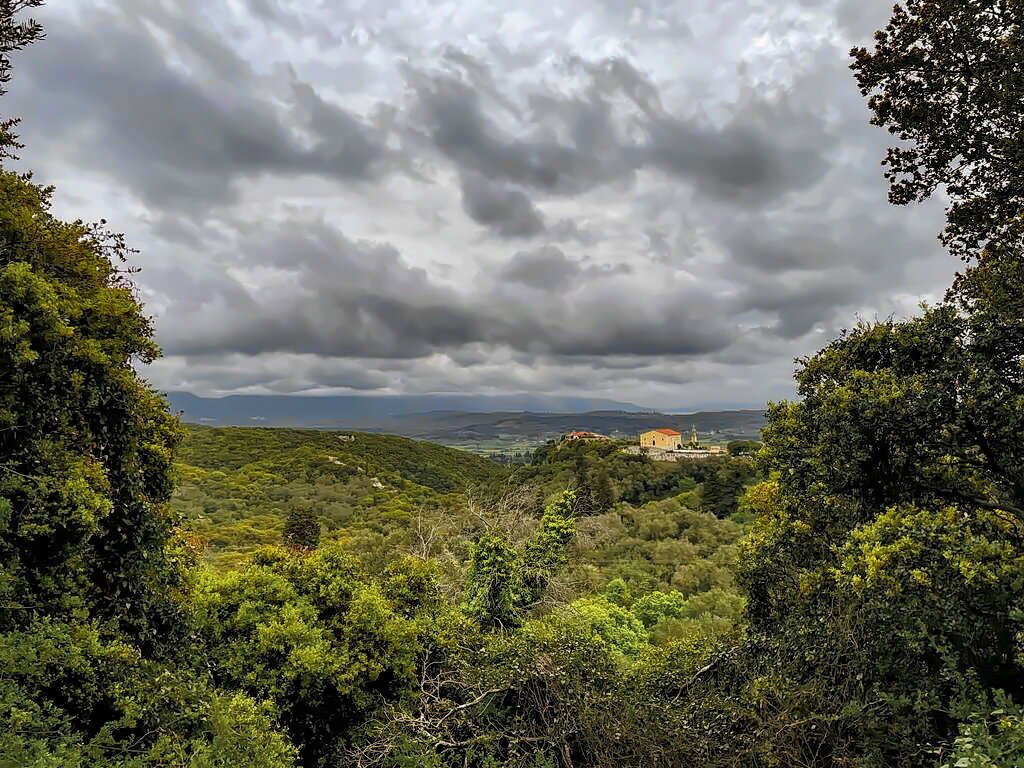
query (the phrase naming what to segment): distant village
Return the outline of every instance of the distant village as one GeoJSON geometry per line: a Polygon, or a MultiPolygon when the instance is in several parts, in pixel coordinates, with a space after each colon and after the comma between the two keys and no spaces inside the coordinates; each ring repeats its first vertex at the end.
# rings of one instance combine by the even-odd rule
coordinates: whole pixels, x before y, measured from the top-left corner
{"type": "MultiPolygon", "coordinates": [[[[727,448],[723,445],[701,443],[695,426],[686,439],[681,432],[670,428],[663,428],[646,431],[639,436],[637,443],[624,449],[627,453],[645,455],[655,460],[672,460],[681,458],[698,459],[707,459],[727,454],[727,448]]],[[[563,437],[563,441],[584,440],[611,440],[611,437],[588,431],[573,431],[563,437]]]]}

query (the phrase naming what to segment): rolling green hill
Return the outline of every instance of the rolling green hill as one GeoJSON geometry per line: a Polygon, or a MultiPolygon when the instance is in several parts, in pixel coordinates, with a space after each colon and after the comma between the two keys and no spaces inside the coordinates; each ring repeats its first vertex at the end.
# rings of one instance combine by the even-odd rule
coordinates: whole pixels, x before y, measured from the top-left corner
{"type": "Polygon", "coordinates": [[[204,469],[239,470],[252,465],[275,468],[286,473],[338,477],[365,474],[380,476],[397,475],[439,492],[462,490],[466,485],[490,481],[502,476],[505,472],[491,461],[457,450],[401,437],[377,434],[277,428],[219,428],[188,426],[188,439],[181,454],[184,463],[204,469]]]}
{"type": "Polygon", "coordinates": [[[209,560],[229,564],[258,545],[278,543],[284,517],[291,509],[311,509],[324,521],[328,538],[359,538],[366,546],[382,545],[416,513],[443,509],[458,510],[464,506],[466,493],[503,479],[506,470],[485,458],[435,444],[387,435],[267,428],[216,428],[191,426],[177,466],[179,482],[171,507],[183,517],[187,528],[201,535],[207,542],[209,560]]]}

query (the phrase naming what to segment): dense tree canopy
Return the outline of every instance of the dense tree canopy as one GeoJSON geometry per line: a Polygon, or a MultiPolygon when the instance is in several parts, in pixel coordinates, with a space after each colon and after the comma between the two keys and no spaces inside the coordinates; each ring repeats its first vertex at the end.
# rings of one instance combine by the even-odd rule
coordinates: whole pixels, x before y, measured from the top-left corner
{"type": "Polygon", "coordinates": [[[796,378],[800,400],[772,405],[759,459],[770,480],[743,498],[760,516],[742,550],[740,578],[748,593],[749,638],[740,646],[741,674],[760,681],[761,691],[746,701],[756,716],[759,750],[768,749],[781,764],[932,765],[947,761],[954,740],[956,765],[1014,765],[1021,760],[1019,721],[1007,717],[990,739],[978,737],[994,710],[1013,713],[1024,694],[1022,658],[1024,565],[1024,491],[1020,434],[1024,428],[1024,291],[1019,222],[1023,201],[1019,186],[1024,97],[1020,52],[1021,3],[994,0],[957,2],[912,0],[898,7],[873,51],[856,50],[854,68],[879,124],[887,126],[904,141],[887,156],[894,203],[924,199],[941,185],[952,199],[944,241],[971,262],[941,305],[923,308],[918,318],[861,324],[803,362],[796,378]]]}
{"type": "Polygon", "coordinates": [[[952,738],[958,710],[984,707],[990,691],[997,688],[1021,694],[1024,678],[1018,659],[1024,558],[1015,482],[1003,468],[1016,467],[1017,440],[1001,438],[1004,429],[1021,428],[1020,399],[993,403],[976,383],[990,378],[993,360],[975,346],[980,336],[968,332],[971,320],[943,306],[910,321],[866,325],[840,339],[806,362],[797,377],[802,401],[772,406],[762,459],[776,481],[772,510],[758,519],[741,559],[752,631],[780,650],[773,660],[776,674],[790,675],[782,688],[808,696],[791,717],[816,726],[815,748],[850,751],[868,764],[928,765],[922,745],[952,738]]]}
{"type": "Polygon", "coordinates": [[[131,363],[152,360],[157,354],[148,320],[142,313],[125,276],[110,259],[124,254],[119,244],[94,227],[57,220],[48,213],[48,192],[6,171],[0,175],[0,369],[0,507],[3,527],[4,623],[9,627],[24,626],[41,616],[70,617],[81,613],[118,624],[147,647],[169,637],[175,611],[167,592],[179,579],[174,562],[164,551],[171,532],[171,520],[163,506],[171,495],[170,459],[179,431],[164,402],[137,377],[131,363]]]}
{"type": "Polygon", "coordinates": [[[321,535],[321,524],[315,512],[309,508],[291,510],[285,520],[282,532],[282,538],[286,547],[303,550],[313,550],[318,546],[321,535]]]}
{"type": "Polygon", "coordinates": [[[290,764],[293,751],[286,739],[273,731],[270,710],[247,697],[215,690],[206,676],[188,668],[186,603],[194,561],[185,542],[176,540],[169,506],[172,456],[180,431],[163,400],[137,375],[132,365],[150,361],[158,355],[149,324],[119,263],[126,251],[121,240],[96,226],[62,221],[49,214],[49,192],[8,171],[0,171],[0,670],[0,764],[44,766],[253,765],[276,768],[290,764]]]}

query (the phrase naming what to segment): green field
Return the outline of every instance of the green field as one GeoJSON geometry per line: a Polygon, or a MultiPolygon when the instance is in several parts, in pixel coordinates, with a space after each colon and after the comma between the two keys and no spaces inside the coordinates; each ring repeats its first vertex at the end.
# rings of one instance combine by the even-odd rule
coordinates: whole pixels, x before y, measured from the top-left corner
{"type": "Polygon", "coordinates": [[[511,456],[526,456],[531,454],[538,448],[545,444],[546,440],[540,439],[508,438],[496,438],[487,440],[454,442],[447,442],[441,443],[448,447],[484,456],[494,456],[498,455],[511,456]]]}

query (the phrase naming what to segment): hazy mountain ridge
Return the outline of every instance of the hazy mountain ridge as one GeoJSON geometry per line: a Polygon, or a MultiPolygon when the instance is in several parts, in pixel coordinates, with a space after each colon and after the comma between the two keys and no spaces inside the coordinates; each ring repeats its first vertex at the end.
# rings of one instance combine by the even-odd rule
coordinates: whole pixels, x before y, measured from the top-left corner
{"type": "Polygon", "coordinates": [[[575,430],[587,430],[629,439],[648,429],[666,427],[688,432],[693,426],[707,438],[722,440],[759,437],[764,421],[764,410],[729,410],[700,412],[689,414],[667,414],[645,410],[631,404],[581,398],[526,396],[495,397],[459,396],[358,397],[229,396],[224,398],[202,398],[186,393],[168,393],[171,404],[187,422],[223,426],[271,426],[318,427],[383,432],[437,442],[456,443],[507,438],[513,439],[542,440],[575,430]],[[434,408],[429,406],[457,403],[498,406],[503,403],[531,403],[562,405],[561,411],[532,408],[434,408]]]}
{"type": "Polygon", "coordinates": [[[185,421],[224,426],[262,424],[268,426],[332,426],[361,427],[375,424],[386,418],[439,411],[488,413],[499,412],[583,412],[601,410],[640,412],[646,410],[633,403],[608,399],[550,395],[378,395],[318,396],[286,395],[230,395],[218,398],[202,397],[186,392],[168,392],[167,397],[173,410],[182,412],[185,421]]]}

